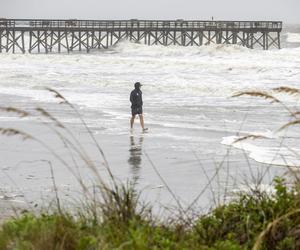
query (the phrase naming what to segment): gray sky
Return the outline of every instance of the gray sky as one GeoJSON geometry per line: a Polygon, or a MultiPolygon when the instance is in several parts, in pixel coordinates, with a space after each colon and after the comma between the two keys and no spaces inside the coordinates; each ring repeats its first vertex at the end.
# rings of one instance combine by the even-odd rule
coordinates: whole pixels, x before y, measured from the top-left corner
{"type": "Polygon", "coordinates": [[[176,19],[178,18],[203,20],[210,19],[213,15],[215,20],[281,20],[287,23],[300,23],[300,0],[204,0],[110,0],[17,0],[0,0],[0,17],[13,18],[54,18],[67,19],[71,18],[84,19],[129,19],[133,18],[144,19],[176,19]]]}

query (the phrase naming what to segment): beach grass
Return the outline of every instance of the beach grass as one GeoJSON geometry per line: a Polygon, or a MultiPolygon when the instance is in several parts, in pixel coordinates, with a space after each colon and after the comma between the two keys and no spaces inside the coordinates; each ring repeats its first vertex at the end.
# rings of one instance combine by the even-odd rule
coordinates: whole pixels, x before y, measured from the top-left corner
{"type": "Polygon", "coordinates": [[[138,208],[135,192],[129,187],[125,186],[115,191],[120,193],[111,196],[108,204],[94,204],[100,213],[95,213],[88,208],[74,213],[62,210],[38,214],[26,213],[16,218],[8,220],[0,228],[0,249],[96,249],[280,249],[284,250],[295,249],[300,246],[300,237],[299,226],[300,221],[298,185],[288,188],[283,179],[277,178],[274,181],[274,194],[256,190],[247,193],[241,193],[234,199],[228,203],[214,209],[209,213],[195,217],[189,225],[182,220],[175,220],[171,222],[160,222],[152,216],[150,207],[138,208]]]}

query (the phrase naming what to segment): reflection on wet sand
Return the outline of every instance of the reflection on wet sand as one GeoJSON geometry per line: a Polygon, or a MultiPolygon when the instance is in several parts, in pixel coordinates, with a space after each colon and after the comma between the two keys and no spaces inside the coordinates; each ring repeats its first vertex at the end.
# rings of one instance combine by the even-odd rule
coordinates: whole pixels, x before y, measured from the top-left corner
{"type": "Polygon", "coordinates": [[[130,170],[132,177],[132,182],[135,184],[137,184],[140,177],[140,171],[142,160],[142,146],[144,138],[143,134],[141,134],[136,136],[132,134],[130,137],[130,147],[129,151],[130,153],[129,157],[128,162],[131,168],[130,170]]]}

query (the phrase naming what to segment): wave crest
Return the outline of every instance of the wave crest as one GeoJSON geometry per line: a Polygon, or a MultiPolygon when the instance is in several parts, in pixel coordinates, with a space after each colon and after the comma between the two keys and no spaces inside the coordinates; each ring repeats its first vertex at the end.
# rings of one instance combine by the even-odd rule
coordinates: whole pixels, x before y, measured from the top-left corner
{"type": "Polygon", "coordinates": [[[132,42],[125,40],[118,43],[112,50],[113,52],[128,56],[132,55],[133,56],[144,56],[159,57],[163,56],[164,57],[180,57],[185,56],[183,57],[204,56],[212,56],[226,54],[226,55],[231,54],[248,53],[252,50],[238,45],[218,44],[214,44],[199,46],[190,46],[168,45],[170,46],[157,45],[149,46],[144,44],[132,42]]]}

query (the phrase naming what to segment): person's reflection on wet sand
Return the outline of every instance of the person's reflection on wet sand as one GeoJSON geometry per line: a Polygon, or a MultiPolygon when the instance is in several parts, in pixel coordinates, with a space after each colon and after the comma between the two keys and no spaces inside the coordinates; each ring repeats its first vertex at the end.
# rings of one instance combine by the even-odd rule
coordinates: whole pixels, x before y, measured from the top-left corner
{"type": "Polygon", "coordinates": [[[141,135],[137,136],[136,137],[138,137],[138,142],[135,141],[136,138],[134,137],[136,136],[132,135],[130,137],[130,150],[129,148],[130,155],[128,161],[128,162],[131,167],[132,180],[134,184],[137,184],[138,181],[140,176],[140,169],[142,161],[142,145],[144,138],[142,133],[141,135]]]}

